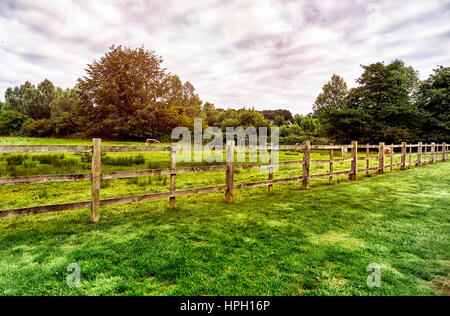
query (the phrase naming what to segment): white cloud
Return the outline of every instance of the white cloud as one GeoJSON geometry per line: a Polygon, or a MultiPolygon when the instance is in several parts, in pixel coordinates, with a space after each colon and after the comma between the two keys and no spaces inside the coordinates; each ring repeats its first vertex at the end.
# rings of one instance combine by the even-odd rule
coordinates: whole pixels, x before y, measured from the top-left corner
{"type": "Polygon", "coordinates": [[[335,73],[342,75],[351,87],[361,72],[359,65],[383,60],[388,62],[399,57],[418,69],[425,78],[437,64],[449,65],[450,37],[450,0],[413,1],[401,0],[384,0],[374,1],[358,0],[344,1],[324,0],[311,2],[304,0],[272,0],[244,1],[240,0],[170,1],[132,0],[116,2],[105,0],[57,0],[2,0],[0,7],[0,95],[10,86],[18,85],[27,80],[37,83],[46,78],[63,87],[73,86],[77,78],[83,75],[86,64],[101,56],[111,44],[122,44],[134,47],[143,45],[163,56],[168,70],[193,83],[203,100],[212,102],[221,107],[255,106],[260,109],[287,108],[296,113],[308,113],[323,84],[335,73]]]}

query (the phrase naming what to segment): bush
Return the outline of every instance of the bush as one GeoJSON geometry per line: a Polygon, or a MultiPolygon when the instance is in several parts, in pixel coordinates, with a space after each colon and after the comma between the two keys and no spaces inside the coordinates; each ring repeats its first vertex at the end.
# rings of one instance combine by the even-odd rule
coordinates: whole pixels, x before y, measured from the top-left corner
{"type": "Polygon", "coordinates": [[[40,120],[32,121],[32,122],[25,126],[24,131],[25,135],[33,137],[41,137],[50,136],[52,135],[54,130],[54,126],[53,122],[49,119],[44,119],[40,120]]]}
{"type": "Polygon", "coordinates": [[[16,111],[12,110],[7,110],[9,111],[4,111],[0,113],[0,135],[15,135],[19,134],[22,128],[22,126],[29,118],[25,115],[16,111]]]}

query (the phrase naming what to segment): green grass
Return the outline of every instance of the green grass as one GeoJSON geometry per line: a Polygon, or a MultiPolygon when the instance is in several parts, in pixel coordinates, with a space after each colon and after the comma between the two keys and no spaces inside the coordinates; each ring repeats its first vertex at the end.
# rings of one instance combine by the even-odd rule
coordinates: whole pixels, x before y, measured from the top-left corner
{"type": "MultiPolygon", "coordinates": [[[[357,182],[349,182],[343,176],[332,185],[327,185],[327,180],[312,181],[310,191],[300,191],[301,183],[275,185],[273,194],[267,194],[267,187],[235,191],[235,203],[230,205],[225,204],[223,192],[177,198],[177,209],[168,210],[168,200],[134,203],[101,208],[101,222],[91,225],[87,209],[0,220],[0,295],[437,295],[448,295],[449,255],[450,163],[438,163],[408,170],[360,178],[357,182]],[[381,287],[371,289],[366,286],[366,267],[373,261],[381,265],[381,287]],[[81,287],[70,289],[66,286],[67,265],[74,262],[81,266],[81,287]]],[[[90,197],[89,181],[0,187],[0,209],[86,200],[90,197]]],[[[102,198],[106,198],[167,190],[168,182],[165,177],[144,177],[133,179],[114,180],[102,182],[102,198]]],[[[225,180],[223,172],[177,176],[179,189],[223,184],[225,180]]],[[[145,165],[123,166],[104,166],[107,170],[148,168],[148,164],[168,164],[168,153],[144,153],[145,165]]],[[[266,179],[268,175],[255,170],[243,170],[236,174],[236,183],[266,179]]],[[[68,167],[42,164],[30,155],[17,168],[29,161],[38,162],[33,171],[40,173],[64,171],[68,167]]],[[[89,163],[83,163],[80,156],[65,154],[64,159],[78,159],[71,167],[75,172],[89,167],[89,163]]],[[[275,178],[300,174],[301,168],[281,167],[275,178]]],[[[280,160],[298,160],[301,156],[283,153],[280,160]]],[[[327,172],[327,165],[314,165],[313,173],[327,172]]],[[[341,168],[349,170],[349,163],[344,163],[341,168]]],[[[1,162],[7,172],[7,160],[1,162]]]]}

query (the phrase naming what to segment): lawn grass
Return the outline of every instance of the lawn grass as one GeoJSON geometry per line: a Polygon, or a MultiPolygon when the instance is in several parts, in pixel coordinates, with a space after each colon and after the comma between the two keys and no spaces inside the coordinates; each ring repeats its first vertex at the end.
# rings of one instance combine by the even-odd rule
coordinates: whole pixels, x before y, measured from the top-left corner
{"type": "MultiPolygon", "coordinates": [[[[450,163],[439,163],[409,170],[359,178],[358,182],[349,182],[342,177],[332,185],[327,185],[327,180],[312,181],[310,191],[300,191],[301,183],[275,185],[273,194],[267,194],[267,187],[235,191],[235,204],[225,205],[223,192],[177,198],[177,209],[169,210],[167,200],[134,203],[101,208],[101,222],[91,225],[87,209],[0,220],[0,295],[449,295],[448,285],[450,266],[449,220],[450,198],[450,163]],[[368,288],[366,267],[373,261],[381,265],[381,288],[368,288]],[[72,262],[81,266],[81,287],[71,289],[66,285],[67,267],[72,262]]],[[[2,187],[0,209],[85,200],[89,199],[89,182],[70,182],[2,187]]],[[[102,189],[102,198],[168,190],[163,177],[133,179],[113,180],[102,189]]],[[[176,178],[180,188],[206,186],[224,183],[225,177],[222,173],[184,175],[176,178]]],[[[268,178],[266,174],[245,169],[236,175],[236,183],[268,178]]],[[[147,163],[168,163],[168,153],[156,153],[161,155],[145,157],[147,163]]],[[[276,177],[283,177],[302,172],[300,168],[281,168],[276,177]]],[[[283,154],[281,161],[299,159],[297,155],[283,154]]],[[[140,169],[136,166],[110,166],[105,168],[140,169]]],[[[326,166],[318,166],[314,173],[326,172],[326,166]]],[[[49,165],[48,170],[56,168],[59,174],[63,167],[49,165]]],[[[35,169],[39,172],[43,166],[39,163],[35,169]]],[[[76,162],[73,169],[83,168],[76,162]]],[[[349,162],[341,168],[348,170],[349,162]]]]}

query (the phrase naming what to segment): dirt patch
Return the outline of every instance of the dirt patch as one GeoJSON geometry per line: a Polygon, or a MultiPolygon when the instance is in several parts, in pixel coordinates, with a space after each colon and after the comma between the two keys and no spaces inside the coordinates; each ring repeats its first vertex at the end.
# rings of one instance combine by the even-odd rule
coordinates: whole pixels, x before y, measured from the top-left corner
{"type": "Polygon", "coordinates": [[[436,292],[438,294],[444,296],[450,296],[450,278],[447,276],[437,276],[433,281],[433,288],[436,292]]]}

